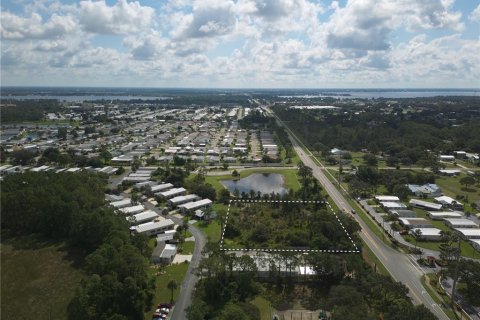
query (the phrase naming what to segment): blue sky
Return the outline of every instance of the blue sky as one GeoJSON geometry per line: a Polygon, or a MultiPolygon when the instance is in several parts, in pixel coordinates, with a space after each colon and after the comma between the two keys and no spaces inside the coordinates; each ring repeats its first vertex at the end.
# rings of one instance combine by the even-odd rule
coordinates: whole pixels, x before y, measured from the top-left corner
{"type": "Polygon", "coordinates": [[[144,1],[110,0],[106,1],[2,0],[1,5],[0,34],[1,38],[1,85],[30,85],[186,87],[341,88],[399,88],[480,88],[480,0],[345,0],[341,1],[301,0],[154,0],[144,1]]]}

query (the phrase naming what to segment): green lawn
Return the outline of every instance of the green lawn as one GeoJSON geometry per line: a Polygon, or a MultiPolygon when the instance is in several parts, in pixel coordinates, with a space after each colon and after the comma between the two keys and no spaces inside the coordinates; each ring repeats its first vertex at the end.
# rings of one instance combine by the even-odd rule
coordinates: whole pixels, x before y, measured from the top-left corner
{"type": "Polygon", "coordinates": [[[459,201],[465,205],[465,210],[473,211],[470,205],[470,203],[480,200],[480,187],[470,186],[468,190],[465,190],[463,186],[459,182],[461,178],[466,175],[462,173],[459,177],[448,177],[442,176],[437,178],[435,182],[441,189],[444,194],[453,198],[454,198],[458,195],[460,195],[468,197],[468,201],[465,201],[465,199],[459,201]]]}
{"type": "Polygon", "coordinates": [[[60,319],[67,319],[67,307],[74,295],[75,290],[79,285],[81,280],[85,275],[78,267],[78,261],[81,261],[81,256],[66,251],[64,243],[44,242],[39,237],[29,236],[28,237],[14,238],[2,242],[1,247],[1,309],[2,319],[60,319]]]}
{"type": "MultiPolygon", "coordinates": [[[[469,244],[465,241],[462,240],[461,245],[461,252],[462,256],[479,259],[480,257],[480,253],[479,253],[469,244]]],[[[418,241],[417,245],[418,247],[437,251],[440,251],[439,245],[440,247],[441,242],[434,242],[418,241]]],[[[408,235],[404,237],[407,241],[415,245],[415,239],[410,235],[408,235]]]]}
{"type": "Polygon", "coordinates": [[[195,245],[195,242],[193,241],[185,241],[182,246],[182,250],[181,254],[187,255],[189,254],[193,254],[194,249],[195,245]]]}
{"type": "MultiPolygon", "coordinates": [[[[443,303],[450,305],[451,301],[449,297],[446,295],[440,295],[434,288],[431,284],[427,284],[427,281],[429,281],[430,277],[435,277],[437,276],[433,273],[432,273],[421,276],[421,280],[422,284],[426,290],[432,298],[438,305],[442,306],[443,303]]],[[[452,319],[456,320],[457,318],[451,308],[447,309],[446,309],[442,307],[442,309],[450,319],[452,319]]]]}
{"type": "Polygon", "coordinates": [[[175,302],[179,294],[179,289],[187,271],[188,267],[188,263],[182,263],[180,264],[175,264],[167,266],[161,269],[152,268],[148,271],[152,274],[157,274],[156,279],[156,287],[154,300],[154,305],[150,311],[145,314],[145,319],[151,319],[156,307],[159,303],[169,303],[171,298],[171,291],[167,287],[168,282],[172,279],[175,279],[177,283],[178,289],[174,291],[173,297],[175,302]]]}
{"type": "Polygon", "coordinates": [[[220,182],[222,180],[230,180],[234,178],[237,179],[248,177],[250,175],[256,173],[277,173],[283,175],[285,180],[284,183],[285,187],[292,189],[296,191],[300,189],[300,184],[296,172],[297,172],[296,168],[289,169],[283,168],[276,169],[270,168],[269,169],[263,168],[254,168],[250,169],[246,169],[239,172],[241,176],[235,177],[231,175],[211,176],[205,176],[205,181],[213,186],[218,192],[225,188],[220,182]]]}
{"type": "Polygon", "coordinates": [[[221,227],[218,221],[214,220],[208,223],[206,222],[199,222],[195,224],[195,228],[196,227],[202,231],[206,236],[209,241],[214,242],[218,242],[220,241],[221,231],[221,227]]]}

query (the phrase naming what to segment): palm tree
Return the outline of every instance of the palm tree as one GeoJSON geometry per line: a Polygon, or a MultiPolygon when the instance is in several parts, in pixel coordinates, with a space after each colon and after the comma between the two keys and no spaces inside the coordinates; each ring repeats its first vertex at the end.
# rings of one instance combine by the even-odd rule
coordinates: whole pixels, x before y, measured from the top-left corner
{"type": "Polygon", "coordinates": [[[178,286],[176,280],[174,279],[172,279],[168,282],[167,287],[167,288],[171,290],[171,303],[173,303],[173,296],[174,290],[176,290],[178,286]]]}
{"type": "Polygon", "coordinates": [[[422,237],[422,233],[421,229],[415,229],[413,233],[413,234],[415,238],[415,251],[417,248],[417,244],[418,240],[422,237]]]}

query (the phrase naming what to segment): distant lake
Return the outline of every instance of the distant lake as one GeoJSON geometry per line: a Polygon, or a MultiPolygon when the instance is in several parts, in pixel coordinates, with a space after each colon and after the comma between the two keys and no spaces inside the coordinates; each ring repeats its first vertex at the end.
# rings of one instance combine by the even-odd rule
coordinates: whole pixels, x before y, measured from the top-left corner
{"type": "Polygon", "coordinates": [[[283,195],[287,193],[288,189],[284,187],[284,179],[283,175],[275,173],[256,173],[247,177],[237,180],[223,180],[219,182],[226,187],[232,194],[236,188],[241,194],[242,192],[249,193],[252,189],[255,193],[259,192],[263,194],[267,194],[276,193],[283,195]]]}

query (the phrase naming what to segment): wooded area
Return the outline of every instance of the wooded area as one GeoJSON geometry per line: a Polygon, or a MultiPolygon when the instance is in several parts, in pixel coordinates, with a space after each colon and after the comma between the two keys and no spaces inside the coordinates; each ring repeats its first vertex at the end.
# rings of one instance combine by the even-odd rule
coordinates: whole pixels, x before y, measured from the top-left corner
{"type": "Polygon", "coordinates": [[[154,279],[147,275],[148,263],[146,259],[151,254],[145,237],[130,235],[128,225],[124,217],[116,215],[113,210],[104,206],[104,190],[107,177],[96,174],[84,172],[80,173],[28,173],[8,176],[1,184],[2,237],[32,234],[41,234],[47,239],[53,239],[67,242],[72,250],[83,252],[84,258],[83,268],[88,276],[77,289],[68,309],[69,319],[143,319],[145,310],[152,305],[154,279]]]}

